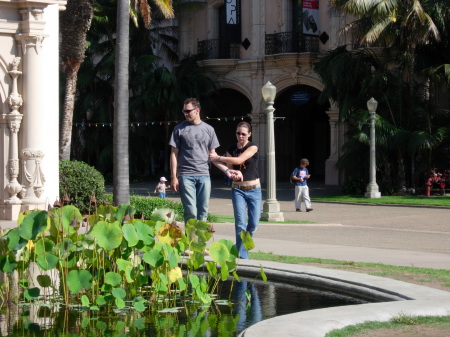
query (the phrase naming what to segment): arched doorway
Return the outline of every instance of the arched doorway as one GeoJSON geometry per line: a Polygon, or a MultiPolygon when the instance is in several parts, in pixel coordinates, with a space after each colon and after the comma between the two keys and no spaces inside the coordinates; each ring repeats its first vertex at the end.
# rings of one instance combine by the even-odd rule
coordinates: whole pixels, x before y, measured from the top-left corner
{"type": "MultiPolygon", "coordinates": [[[[236,141],[235,132],[236,126],[242,119],[249,122],[252,120],[249,116],[252,110],[251,102],[241,93],[235,90],[226,88],[217,91],[210,97],[213,104],[209,107],[201,109],[206,113],[202,117],[207,123],[214,127],[215,130],[220,143],[220,148],[216,149],[217,153],[222,154],[226,152],[228,145],[236,141]]],[[[215,169],[211,170],[211,175],[216,178],[222,175],[220,171],[215,169]]]]}
{"type": "Polygon", "coordinates": [[[276,166],[277,179],[283,180],[287,180],[294,167],[298,165],[301,158],[308,158],[310,162],[309,170],[316,180],[324,181],[325,175],[325,161],[329,158],[330,152],[330,133],[329,118],[326,113],[329,108],[329,104],[319,104],[318,99],[320,92],[318,89],[305,85],[295,85],[284,90],[278,94],[274,104],[276,117],[284,117],[284,119],[276,119],[275,126],[276,166]]]}

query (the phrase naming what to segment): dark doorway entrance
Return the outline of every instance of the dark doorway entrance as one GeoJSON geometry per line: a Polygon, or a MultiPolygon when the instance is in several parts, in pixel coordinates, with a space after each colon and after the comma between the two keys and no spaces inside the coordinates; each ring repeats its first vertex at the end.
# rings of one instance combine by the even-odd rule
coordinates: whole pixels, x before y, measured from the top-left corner
{"type": "MultiPolygon", "coordinates": [[[[232,89],[225,88],[217,91],[211,97],[214,104],[206,109],[205,114],[202,118],[215,129],[220,145],[218,149],[215,150],[220,154],[226,153],[227,146],[237,141],[235,134],[237,124],[243,120],[251,122],[250,115],[252,108],[250,101],[241,93],[232,89]]],[[[217,169],[211,169],[211,175],[215,177],[221,176],[223,174],[217,169]]]]}
{"type": "Polygon", "coordinates": [[[298,85],[287,88],[278,94],[275,103],[275,117],[285,117],[284,120],[276,119],[275,126],[275,138],[277,179],[283,180],[287,180],[290,174],[293,170],[298,165],[301,158],[308,158],[310,162],[309,170],[312,176],[318,180],[324,180],[325,176],[325,161],[329,158],[330,152],[330,135],[329,118],[326,113],[329,108],[329,104],[324,105],[320,105],[317,101],[320,91],[312,87],[304,85],[298,85]]]}

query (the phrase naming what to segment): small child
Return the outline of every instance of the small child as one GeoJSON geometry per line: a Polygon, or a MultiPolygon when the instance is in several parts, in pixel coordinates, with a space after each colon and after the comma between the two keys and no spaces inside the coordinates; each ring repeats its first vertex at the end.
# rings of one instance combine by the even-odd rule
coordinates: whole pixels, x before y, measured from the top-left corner
{"type": "Polygon", "coordinates": [[[170,186],[166,186],[165,182],[168,180],[164,177],[162,177],[161,176],[160,181],[155,188],[154,193],[160,192],[159,193],[160,198],[165,199],[166,195],[166,189],[169,188],[170,188],[170,186]]]}
{"type": "Polygon", "coordinates": [[[306,212],[312,211],[311,203],[309,195],[309,189],[307,185],[307,179],[311,178],[307,167],[309,163],[308,159],[304,158],[303,157],[300,161],[300,166],[295,168],[292,174],[292,179],[295,183],[295,206],[297,212],[301,212],[301,206],[303,200],[306,208],[306,212]]]}

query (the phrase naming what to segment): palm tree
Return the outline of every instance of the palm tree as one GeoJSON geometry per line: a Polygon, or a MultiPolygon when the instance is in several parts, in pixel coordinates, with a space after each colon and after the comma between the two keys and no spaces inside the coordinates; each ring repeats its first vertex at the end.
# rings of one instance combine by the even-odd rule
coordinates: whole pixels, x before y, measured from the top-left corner
{"type": "MultiPolygon", "coordinates": [[[[116,48],[114,110],[113,154],[113,184],[114,204],[130,203],[129,175],[129,109],[128,105],[129,99],[129,37],[129,12],[134,19],[136,17],[135,13],[139,13],[142,17],[147,28],[151,23],[151,8],[146,0],[132,0],[130,5],[129,0],[117,0],[117,29],[116,48]]],[[[155,0],[154,2],[162,12],[167,19],[173,17],[172,0],[155,0]]]]}
{"type": "Polygon", "coordinates": [[[78,70],[85,57],[86,43],[86,34],[90,27],[93,15],[93,5],[96,0],[67,0],[66,10],[61,13],[60,18],[60,26],[61,38],[60,51],[62,68],[65,74],[65,93],[60,134],[60,160],[70,160],[72,131],[73,116],[76,88],[78,70]]]}

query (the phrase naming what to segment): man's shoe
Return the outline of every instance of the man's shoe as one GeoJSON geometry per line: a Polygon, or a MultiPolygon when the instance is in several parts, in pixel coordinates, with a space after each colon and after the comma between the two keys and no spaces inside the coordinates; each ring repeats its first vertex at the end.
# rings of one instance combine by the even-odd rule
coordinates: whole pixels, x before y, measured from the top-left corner
{"type": "Polygon", "coordinates": [[[296,209],[296,212],[301,212],[301,209],[296,209]]]}
{"type": "Polygon", "coordinates": [[[313,209],[311,207],[310,209],[306,209],[307,212],[313,211],[313,209]]]}

